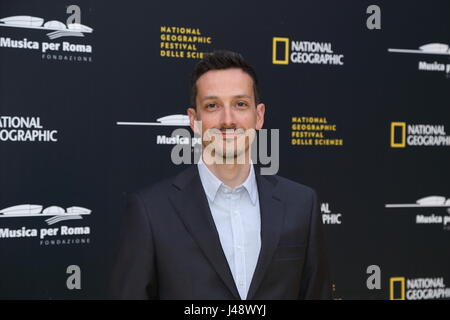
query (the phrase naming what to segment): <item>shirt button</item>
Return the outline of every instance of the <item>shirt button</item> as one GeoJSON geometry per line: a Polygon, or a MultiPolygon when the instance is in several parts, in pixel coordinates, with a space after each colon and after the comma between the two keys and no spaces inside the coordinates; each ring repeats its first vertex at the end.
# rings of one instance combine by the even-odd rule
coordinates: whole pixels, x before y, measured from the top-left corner
{"type": "Polygon", "coordinates": [[[245,286],[244,285],[244,284],[241,280],[239,283],[240,288],[241,287],[245,286]]]}

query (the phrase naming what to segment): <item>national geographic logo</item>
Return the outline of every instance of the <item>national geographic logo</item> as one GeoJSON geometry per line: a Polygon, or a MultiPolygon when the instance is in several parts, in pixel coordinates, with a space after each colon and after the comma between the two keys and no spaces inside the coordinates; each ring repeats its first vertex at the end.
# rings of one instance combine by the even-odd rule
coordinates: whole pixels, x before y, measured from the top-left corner
{"type": "Polygon", "coordinates": [[[58,130],[46,129],[41,123],[41,118],[39,117],[6,116],[0,115],[0,142],[58,142],[58,130]]]}
{"type": "Polygon", "coordinates": [[[331,224],[335,225],[338,224],[338,225],[342,224],[342,214],[340,213],[336,213],[332,212],[330,208],[330,204],[326,202],[322,203],[321,204],[320,209],[322,216],[322,223],[325,224],[331,224]]]}
{"type": "Polygon", "coordinates": [[[447,136],[445,130],[445,126],[443,125],[408,124],[405,122],[392,122],[390,129],[390,144],[391,148],[404,148],[407,146],[450,146],[450,136],[447,136]]]}
{"type": "Polygon", "coordinates": [[[307,41],[295,41],[285,37],[273,37],[272,44],[272,64],[287,65],[290,63],[311,64],[336,65],[343,65],[344,54],[336,54],[332,49],[332,44],[329,42],[307,41]]]}
{"type": "Polygon", "coordinates": [[[405,278],[403,277],[391,277],[389,282],[390,284],[390,300],[405,300],[405,278]]]}
{"type": "Polygon", "coordinates": [[[272,49],[272,63],[275,64],[285,65],[289,64],[289,38],[275,37],[273,38],[272,49]]]}
{"type": "Polygon", "coordinates": [[[445,287],[444,279],[443,277],[429,278],[410,278],[406,279],[405,277],[391,277],[389,281],[390,294],[389,297],[390,300],[424,300],[443,299],[450,298],[450,288],[445,287]]]}

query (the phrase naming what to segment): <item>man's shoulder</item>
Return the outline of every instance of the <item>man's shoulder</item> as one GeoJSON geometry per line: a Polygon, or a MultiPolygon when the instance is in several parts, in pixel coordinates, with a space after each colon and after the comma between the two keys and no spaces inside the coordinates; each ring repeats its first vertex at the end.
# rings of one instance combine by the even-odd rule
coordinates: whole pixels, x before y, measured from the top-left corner
{"type": "MultiPolygon", "coordinates": [[[[172,193],[182,188],[198,173],[197,166],[191,166],[178,173],[163,179],[146,187],[136,190],[130,194],[135,195],[144,200],[149,200],[160,201],[172,193]]],[[[284,199],[288,199],[309,198],[313,198],[317,196],[315,189],[309,186],[279,175],[264,175],[260,176],[274,186],[278,194],[284,199]]]]}
{"type": "Polygon", "coordinates": [[[176,187],[184,182],[188,182],[191,176],[195,173],[196,167],[192,166],[185,169],[178,173],[166,178],[164,178],[154,183],[144,187],[136,190],[130,193],[132,195],[137,196],[142,199],[147,199],[160,200],[166,197],[170,194],[176,191],[176,187]]]}
{"type": "Polygon", "coordinates": [[[276,186],[278,193],[282,194],[284,198],[290,198],[294,199],[297,197],[306,197],[310,198],[312,197],[316,197],[316,193],[315,189],[310,186],[306,185],[279,175],[272,175],[268,176],[263,176],[276,186]]]}
{"type": "Polygon", "coordinates": [[[171,181],[172,177],[170,178],[166,178],[152,184],[143,187],[133,191],[129,193],[142,199],[146,199],[153,198],[160,199],[162,195],[166,195],[170,192],[171,186],[171,181]]]}

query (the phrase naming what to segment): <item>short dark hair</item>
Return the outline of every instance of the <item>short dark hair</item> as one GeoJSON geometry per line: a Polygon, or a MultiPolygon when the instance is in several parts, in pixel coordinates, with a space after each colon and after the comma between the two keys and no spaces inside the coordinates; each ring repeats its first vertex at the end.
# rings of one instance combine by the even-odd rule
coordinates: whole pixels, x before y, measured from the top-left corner
{"type": "Polygon", "coordinates": [[[202,60],[198,62],[191,76],[191,106],[195,108],[196,104],[197,89],[196,84],[197,80],[205,73],[212,70],[221,70],[233,68],[239,68],[248,74],[253,80],[253,88],[256,105],[260,103],[258,88],[258,83],[256,73],[251,65],[247,63],[241,54],[230,51],[220,50],[205,54],[202,60]]]}

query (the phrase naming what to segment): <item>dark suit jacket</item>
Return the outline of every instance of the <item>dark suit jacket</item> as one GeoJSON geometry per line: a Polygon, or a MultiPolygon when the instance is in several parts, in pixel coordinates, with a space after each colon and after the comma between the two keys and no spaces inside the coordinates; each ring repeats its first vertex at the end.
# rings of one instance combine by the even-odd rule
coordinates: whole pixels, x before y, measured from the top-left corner
{"type": "MultiPolygon", "coordinates": [[[[196,165],[192,165],[174,178],[165,180],[151,187],[130,196],[127,207],[127,212],[122,225],[122,235],[111,280],[111,292],[114,299],[240,299],[239,295],[220,242],[196,165]]],[[[331,292],[326,255],[323,241],[321,217],[315,192],[310,188],[278,176],[261,176],[259,170],[255,168],[259,196],[261,216],[261,249],[258,261],[248,294],[247,299],[331,299],[331,292]]]]}

